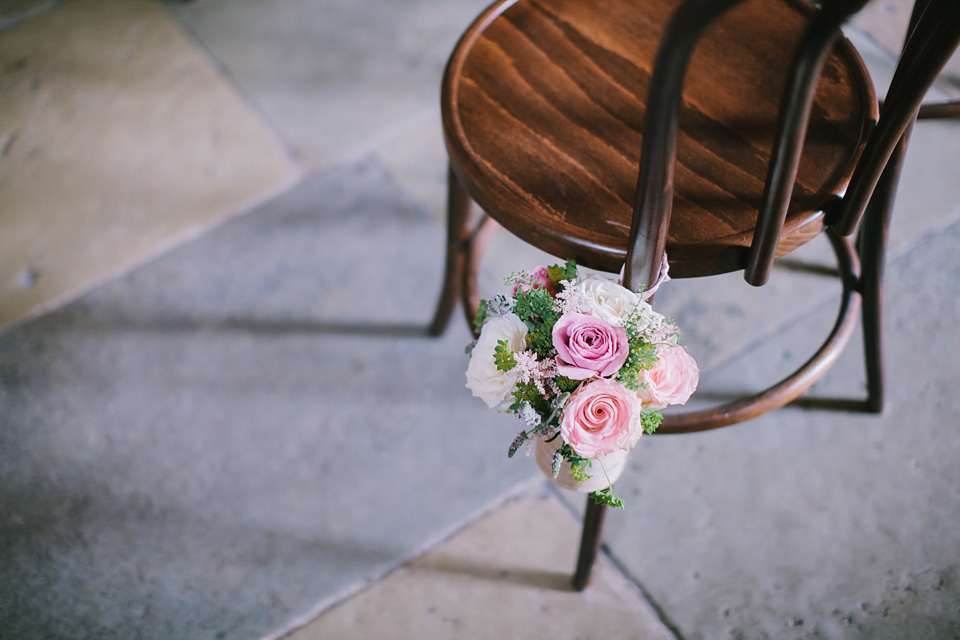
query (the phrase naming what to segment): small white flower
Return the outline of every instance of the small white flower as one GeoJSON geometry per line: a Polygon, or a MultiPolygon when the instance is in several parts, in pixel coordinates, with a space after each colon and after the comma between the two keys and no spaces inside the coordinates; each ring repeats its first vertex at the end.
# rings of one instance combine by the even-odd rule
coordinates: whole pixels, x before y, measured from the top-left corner
{"type": "Polygon", "coordinates": [[[526,347],[527,327],[519,317],[514,314],[506,314],[502,316],[490,318],[483,325],[480,336],[471,354],[471,358],[466,372],[467,382],[466,386],[471,390],[474,396],[482,399],[492,409],[505,401],[514,390],[520,373],[516,367],[507,372],[501,371],[497,368],[494,358],[494,353],[499,341],[505,340],[510,350],[516,353],[524,351],[526,347]]]}
{"type": "Polygon", "coordinates": [[[528,428],[532,429],[539,426],[542,420],[540,415],[536,411],[529,402],[523,401],[525,402],[521,403],[517,412],[518,417],[525,423],[528,428]]]}
{"type": "Polygon", "coordinates": [[[575,278],[572,282],[564,280],[559,283],[561,287],[560,292],[556,294],[555,299],[554,308],[562,314],[571,313],[589,313],[589,305],[578,285],[579,280],[575,278]]]}
{"type": "Polygon", "coordinates": [[[631,320],[636,328],[647,336],[651,342],[659,342],[661,337],[665,339],[669,332],[673,331],[672,325],[668,323],[663,315],[653,310],[650,304],[641,300],[637,305],[631,317],[631,320]]]}

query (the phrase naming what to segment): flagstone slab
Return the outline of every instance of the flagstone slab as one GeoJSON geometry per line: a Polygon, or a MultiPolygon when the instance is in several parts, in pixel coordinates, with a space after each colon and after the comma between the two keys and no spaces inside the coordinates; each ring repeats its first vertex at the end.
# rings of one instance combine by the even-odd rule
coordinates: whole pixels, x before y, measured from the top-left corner
{"type": "MultiPolygon", "coordinates": [[[[904,43],[906,30],[914,3],[912,0],[880,0],[869,3],[851,19],[851,24],[865,32],[892,55],[899,55],[904,43]]],[[[956,52],[947,63],[941,75],[939,87],[955,98],[960,97],[960,52],[956,52]]]]}
{"type": "Polygon", "coordinates": [[[60,0],[0,0],[0,29],[2,29],[35,16],[55,6],[60,0]]]}
{"type": "Polygon", "coordinates": [[[78,0],[62,4],[0,32],[0,191],[4,196],[0,215],[0,327],[58,305],[91,286],[208,229],[214,225],[293,185],[301,175],[276,137],[244,102],[162,7],[143,0],[78,0]]]}
{"type": "Polygon", "coordinates": [[[140,637],[161,638],[261,638],[288,628],[322,602],[337,598],[421,552],[537,472],[531,460],[508,460],[505,450],[515,434],[515,420],[489,410],[465,388],[467,329],[461,325],[439,340],[424,336],[439,285],[443,230],[403,195],[379,166],[369,163],[330,172],[91,292],[72,304],[0,335],[0,499],[0,627],[16,638],[140,637]]]}
{"type": "MultiPolygon", "coordinates": [[[[627,510],[610,514],[606,538],[614,556],[640,584],[684,638],[897,638],[938,639],[960,634],[960,534],[954,524],[960,520],[960,443],[954,429],[960,404],[955,388],[960,376],[954,345],[960,344],[957,244],[960,240],[960,224],[925,238],[911,251],[888,267],[887,322],[889,405],[882,417],[841,410],[864,397],[862,351],[856,342],[835,367],[809,394],[808,408],[789,407],[744,424],[709,433],[641,439],[617,488],[627,503],[627,510]]],[[[817,337],[807,321],[802,322],[749,350],[709,376],[701,390],[713,399],[754,387],[803,353],[817,337]]]]}
{"type": "Polygon", "coordinates": [[[379,148],[376,153],[377,159],[391,174],[400,186],[436,219],[441,224],[446,224],[446,209],[448,162],[443,135],[438,103],[432,113],[428,113],[422,122],[379,148]]]}
{"type": "Polygon", "coordinates": [[[374,152],[377,148],[402,136],[436,111],[442,71],[458,37],[489,2],[485,0],[353,0],[344,3],[321,0],[276,0],[267,4],[254,0],[207,0],[203,2],[170,5],[264,114],[302,161],[311,167],[322,168],[374,152]]]}
{"type": "Polygon", "coordinates": [[[570,585],[579,532],[577,521],[554,497],[526,495],[507,503],[354,597],[342,603],[288,637],[292,640],[316,640],[336,638],[369,638],[405,640],[411,638],[473,639],[478,638],[614,638],[673,639],[673,635],[658,619],[654,611],[630,582],[606,558],[599,559],[589,590],[579,594],[570,585]]]}

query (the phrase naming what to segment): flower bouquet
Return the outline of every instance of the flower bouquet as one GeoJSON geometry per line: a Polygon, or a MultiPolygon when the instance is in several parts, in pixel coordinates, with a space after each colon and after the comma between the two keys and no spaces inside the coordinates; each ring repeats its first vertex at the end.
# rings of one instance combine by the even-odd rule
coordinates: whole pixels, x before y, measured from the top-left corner
{"type": "Polygon", "coordinates": [[[539,267],[531,273],[522,272],[507,279],[512,294],[498,294],[480,304],[475,322],[481,335],[468,349],[467,387],[490,407],[517,415],[526,425],[507,450],[510,458],[522,447],[536,445],[541,468],[556,480],[562,472],[599,503],[622,508],[622,502],[613,492],[612,485],[623,466],[626,454],[644,433],[654,433],[663,418],[660,410],[668,405],[684,404],[696,388],[700,370],[679,343],[680,332],[640,295],[603,276],[593,275],[579,276],[575,262],[569,261],[563,266],[539,267]]]}

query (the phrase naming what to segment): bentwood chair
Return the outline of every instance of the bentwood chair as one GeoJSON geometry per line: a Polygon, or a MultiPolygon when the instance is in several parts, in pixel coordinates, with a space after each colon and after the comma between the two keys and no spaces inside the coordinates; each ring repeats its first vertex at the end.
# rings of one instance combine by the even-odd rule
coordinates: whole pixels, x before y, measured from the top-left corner
{"type": "MultiPolygon", "coordinates": [[[[453,51],[442,86],[442,117],[450,164],[449,182],[447,268],[440,302],[430,330],[437,335],[445,329],[459,293],[469,320],[478,306],[476,279],[485,239],[496,223],[543,251],[590,268],[622,274],[625,286],[652,285],[666,260],[673,280],[742,270],[749,284],[764,285],[775,260],[825,232],[834,248],[843,287],[837,319],[824,343],[795,373],[755,395],[705,410],[666,415],[657,434],[699,431],[742,422],[793,401],[826,372],[851,338],[862,305],[869,411],[881,412],[884,401],[881,306],[886,232],[906,144],[923,97],[960,40],[960,1],[917,0],[900,63],[880,110],[868,72],[854,47],[840,35],[840,25],[867,0],[823,0],[818,8],[801,0],[560,0],[498,0],[476,19],[453,51]],[[486,213],[475,228],[470,221],[472,201],[486,213]]],[[[604,507],[588,503],[574,586],[586,586],[600,541],[604,507]]],[[[932,116],[957,116],[956,104],[925,109],[932,116]]]]}

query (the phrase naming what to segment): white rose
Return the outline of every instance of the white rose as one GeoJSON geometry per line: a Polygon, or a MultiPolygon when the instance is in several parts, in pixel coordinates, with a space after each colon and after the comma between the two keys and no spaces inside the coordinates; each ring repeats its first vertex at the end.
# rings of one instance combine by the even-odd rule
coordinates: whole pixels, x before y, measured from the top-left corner
{"type": "Polygon", "coordinates": [[[590,274],[579,280],[578,287],[582,294],[583,300],[592,315],[608,323],[621,326],[625,318],[630,315],[641,301],[640,297],[635,293],[611,280],[601,276],[590,274]]]}
{"type": "Polygon", "coordinates": [[[516,385],[518,374],[516,369],[506,372],[497,369],[494,359],[494,351],[499,341],[505,340],[512,352],[521,352],[526,350],[527,327],[519,317],[514,314],[507,314],[491,318],[482,325],[480,336],[472,352],[470,361],[466,372],[467,382],[466,386],[472,391],[473,396],[481,398],[490,408],[496,407],[509,397],[516,385]]]}

